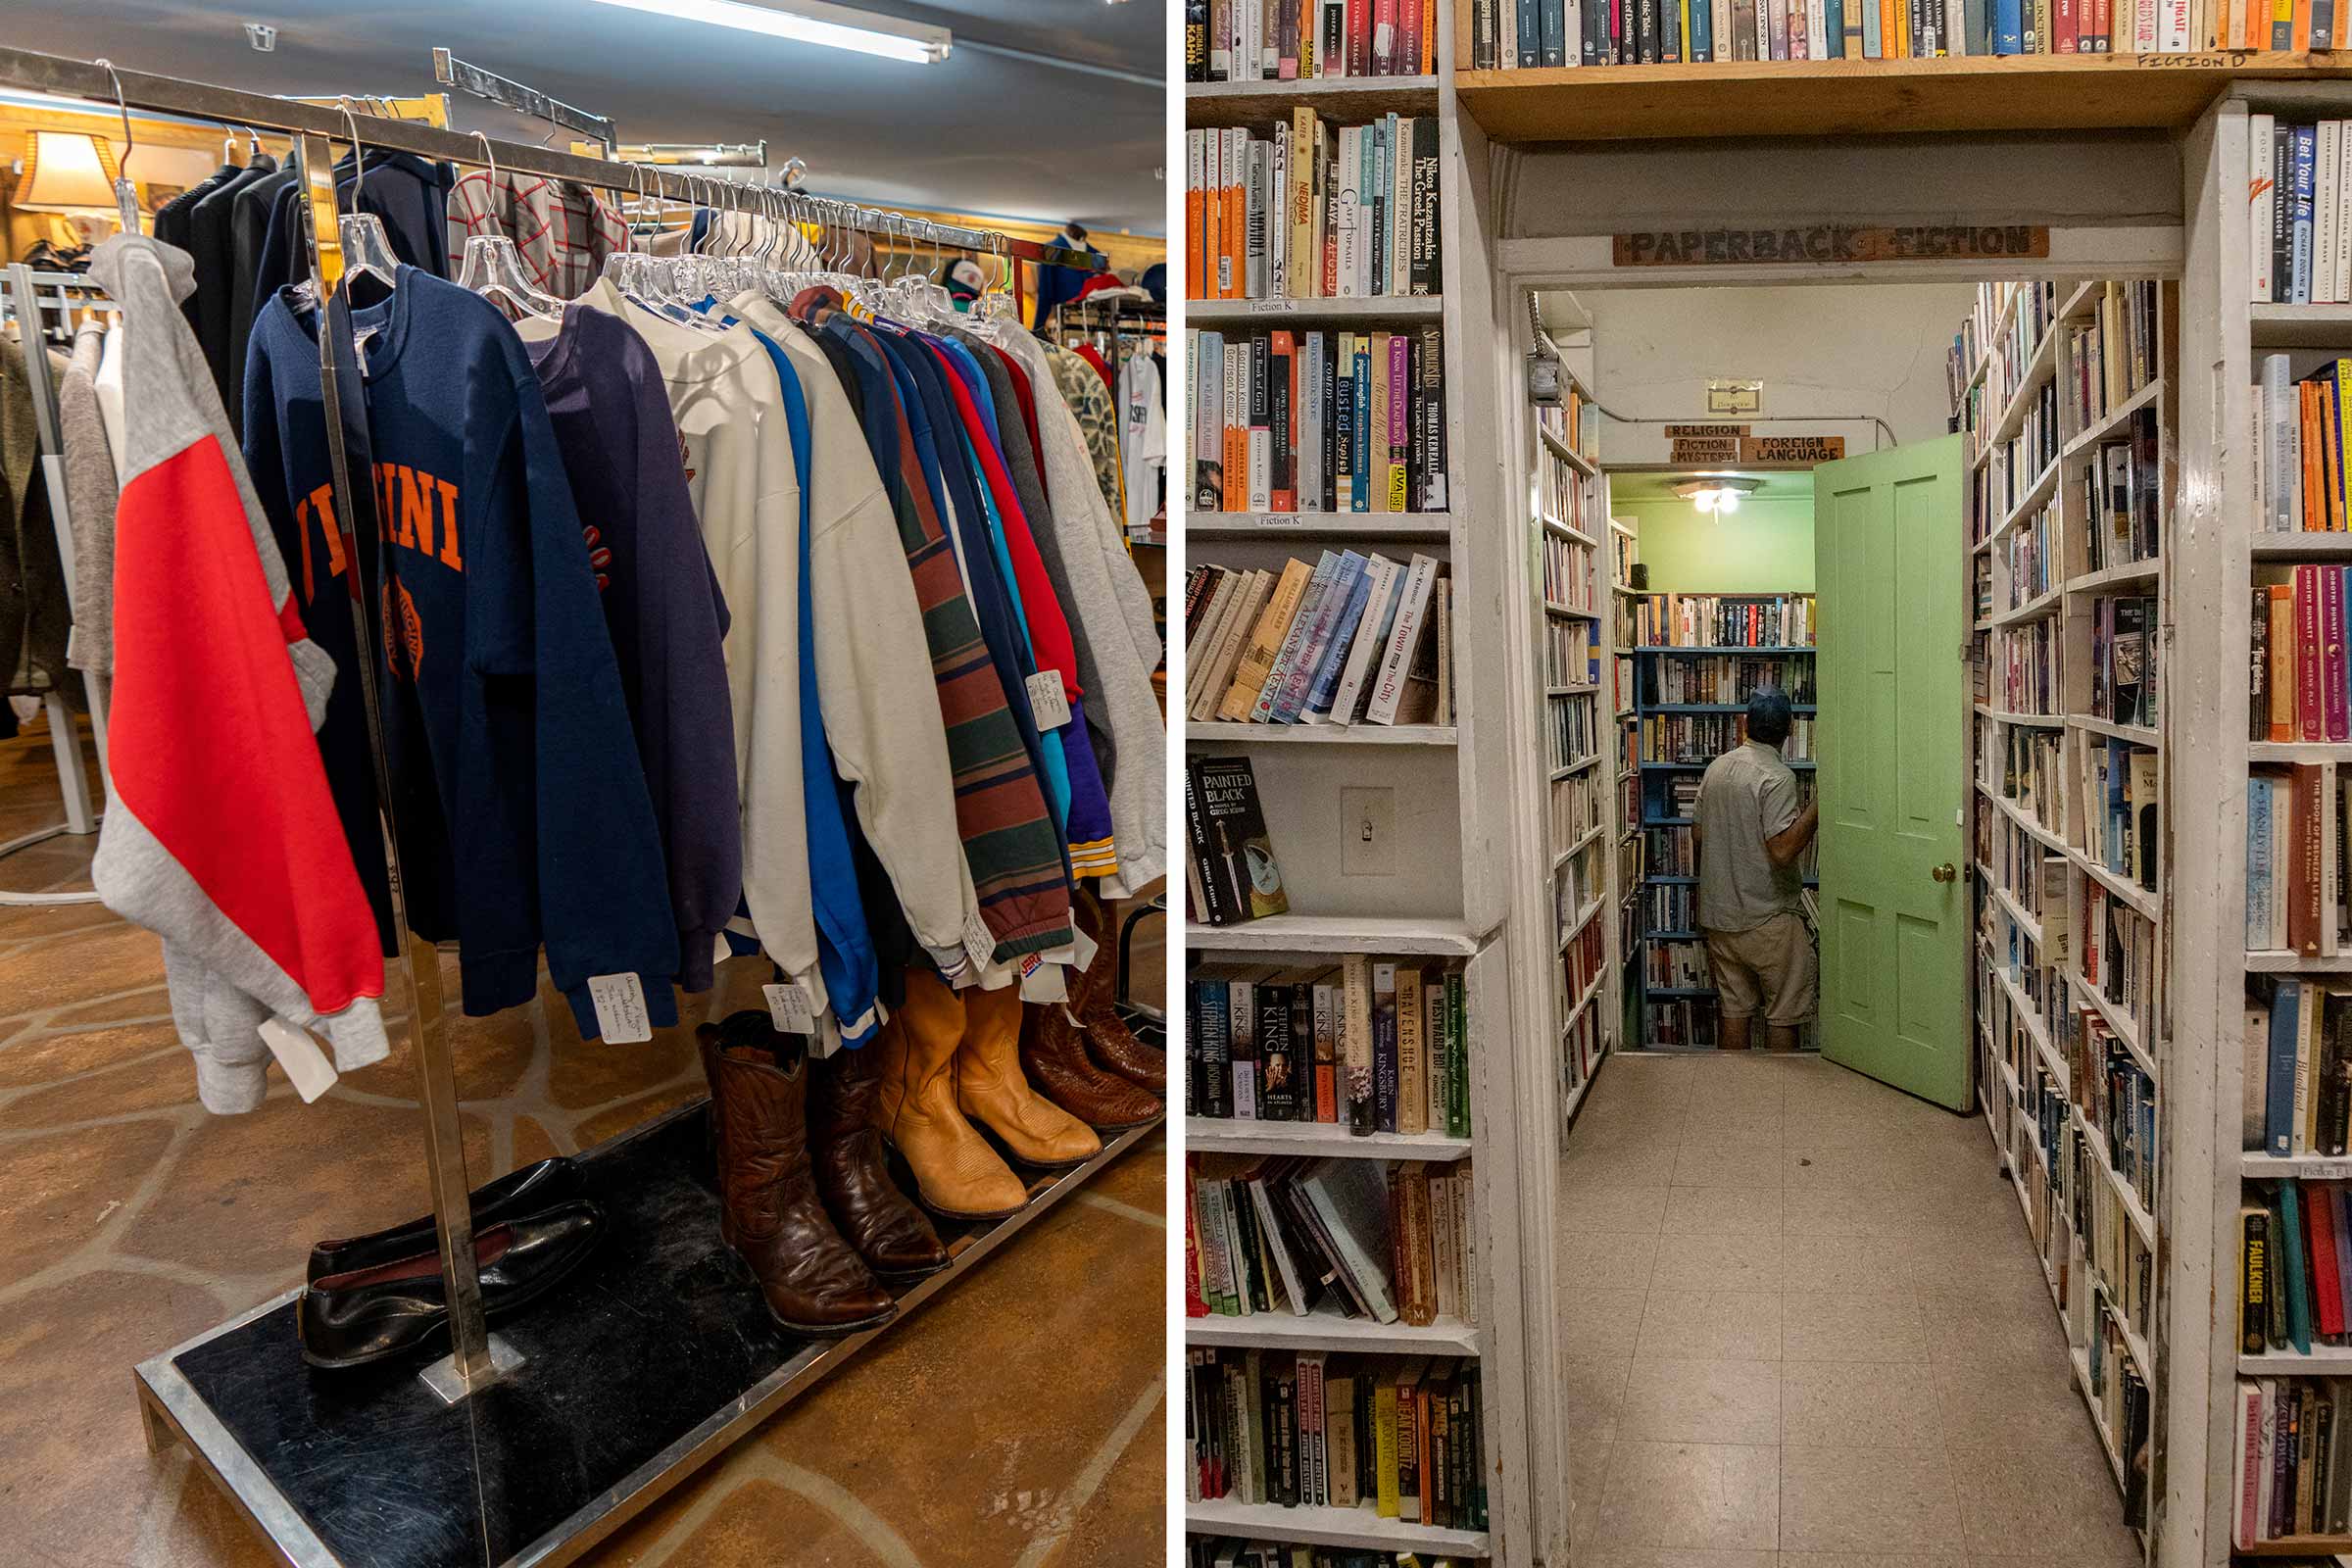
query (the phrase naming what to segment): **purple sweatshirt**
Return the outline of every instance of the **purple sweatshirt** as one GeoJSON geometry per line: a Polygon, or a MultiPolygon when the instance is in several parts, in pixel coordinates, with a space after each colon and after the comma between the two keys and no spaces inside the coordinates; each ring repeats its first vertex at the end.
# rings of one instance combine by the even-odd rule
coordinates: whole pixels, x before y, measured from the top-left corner
{"type": "Polygon", "coordinates": [[[741,839],[729,686],[721,650],[729,614],[698,528],[666,387],[651,349],[625,319],[574,304],[555,336],[525,343],[544,392],[594,566],[663,849],[681,954],[677,984],[696,992],[711,986],[715,941],[741,897],[741,839]]]}

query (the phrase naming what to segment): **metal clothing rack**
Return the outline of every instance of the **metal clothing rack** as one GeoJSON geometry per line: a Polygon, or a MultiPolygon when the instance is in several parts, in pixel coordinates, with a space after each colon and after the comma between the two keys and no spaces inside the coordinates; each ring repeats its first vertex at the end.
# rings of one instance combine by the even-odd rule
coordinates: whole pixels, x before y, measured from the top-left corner
{"type": "MultiPolygon", "coordinates": [[[[75,574],[75,543],[64,477],[61,427],[43,328],[46,311],[56,310],[70,327],[74,291],[96,297],[81,300],[82,309],[115,310],[90,280],[76,273],[38,271],[18,263],[6,268],[6,292],[0,296],[0,313],[16,319],[35,415],[41,480],[45,487],[69,603],[75,574]]],[[[63,835],[85,836],[96,832],[98,822],[74,718],[60,687],[54,684],[42,697],[66,820],[0,843],[0,858],[63,835]]],[[[48,893],[0,890],[0,906],[56,906],[98,902],[99,894],[94,889],[48,893]]],[[[106,743],[105,683],[86,669],[81,673],[102,767],[106,743]]]]}
{"type": "MultiPolygon", "coordinates": [[[[762,1344],[760,1317],[715,1326],[710,1279],[675,1286],[658,1269],[602,1280],[606,1294],[638,1294],[626,1314],[540,1310],[489,1334],[484,1316],[438,952],[409,929],[374,669],[365,660],[357,667],[377,779],[394,923],[404,950],[388,967],[387,1010],[410,1020],[452,1351],[414,1378],[373,1378],[318,1390],[295,1353],[292,1296],[269,1302],[139,1366],[136,1381],[152,1447],[183,1444],[285,1560],[305,1568],[425,1568],[461,1554],[514,1568],[568,1562],[890,1327],[836,1342],[762,1344]],[[649,1447],[643,1411],[580,1396],[583,1380],[612,1393],[702,1334],[723,1349],[679,1370],[712,1413],[649,1447]],[[574,1461],[552,1476],[532,1467],[557,1428],[575,1447],[574,1461]],[[337,1507],[347,1494],[390,1487],[403,1498],[401,1509],[337,1507]],[[544,1361],[550,1390],[514,1375],[532,1360],[544,1361]],[[717,1383],[712,1367],[757,1348],[760,1353],[717,1383]],[[451,1474],[452,1453],[469,1454],[473,1468],[451,1474]]],[[[127,152],[133,109],[286,135],[311,220],[298,225],[315,297],[327,298],[317,234],[336,230],[333,142],[361,142],[472,168],[490,167],[749,213],[820,215],[827,224],[1093,270],[1104,264],[1092,254],[870,209],[455,132],[91,62],[0,47],[0,86],[81,98],[121,109],[127,152]]],[[[626,1253],[646,1234],[676,1236],[681,1226],[715,1228],[715,1199],[690,1174],[704,1148],[678,1113],[586,1153],[582,1165],[629,1176],[608,1194],[608,1253],[626,1253]]],[[[1030,1204],[995,1225],[951,1228],[952,1266],[904,1294],[900,1320],[1152,1130],[1124,1133],[1076,1172],[1030,1172],[1030,1204]]],[[[372,514],[373,485],[355,485],[339,417],[325,418],[337,526],[348,559],[359,560],[360,529],[372,514]]],[[[320,373],[323,407],[341,409],[338,380],[360,363],[356,344],[321,312],[320,373]]],[[[376,647],[359,572],[345,573],[358,648],[376,647]]],[[[679,1409],[676,1384],[646,1389],[647,1404],[679,1409]]]]}

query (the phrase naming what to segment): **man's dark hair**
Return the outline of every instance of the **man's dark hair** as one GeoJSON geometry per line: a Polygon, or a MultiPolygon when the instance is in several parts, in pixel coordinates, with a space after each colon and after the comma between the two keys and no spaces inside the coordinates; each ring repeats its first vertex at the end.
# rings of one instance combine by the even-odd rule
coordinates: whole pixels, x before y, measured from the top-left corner
{"type": "Polygon", "coordinates": [[[1762,688],[1751,694],[1746,710],[1746,731],[1749,739],[1778,747],[1788,738],[1792,728],[1791,707],[1786,695],[1778,689],[1762,688]]]}

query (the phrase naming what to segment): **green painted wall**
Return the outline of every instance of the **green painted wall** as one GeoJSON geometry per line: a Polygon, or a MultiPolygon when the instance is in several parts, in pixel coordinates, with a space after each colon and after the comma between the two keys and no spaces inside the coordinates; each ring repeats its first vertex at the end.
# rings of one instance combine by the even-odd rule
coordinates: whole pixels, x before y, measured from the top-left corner
{"type": "Polygon", "coordinates": [[[1639,559],[1648,566],[1649,590],[1657,592],[1740,593],[1815,591],[1813,506],[1810,497],[1749,500],[1728,518],[1702,514],[1686,500],[1619,501],[1614,509],[1618,516],[1635,519],[1639,534],[1639,559]]]}

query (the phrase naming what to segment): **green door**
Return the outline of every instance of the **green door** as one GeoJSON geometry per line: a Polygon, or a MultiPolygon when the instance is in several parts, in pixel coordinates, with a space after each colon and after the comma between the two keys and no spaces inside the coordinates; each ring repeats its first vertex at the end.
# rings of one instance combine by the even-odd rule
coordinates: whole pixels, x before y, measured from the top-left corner
{"type": "Polygon", "coordinates": [[[1973,1102],[1966,963],[1971,920],[1964,866],[1966,786],[1964,457],[1959,435],[1825,464],[1814,468],[1819,616],[1821,1043],[1826,1057],[1932,1102],[1962,1111],[1973,1102]]]}

